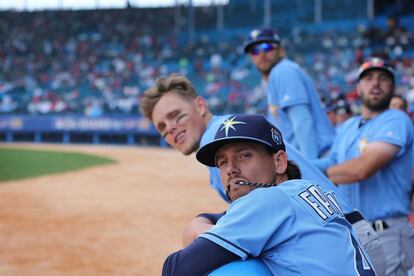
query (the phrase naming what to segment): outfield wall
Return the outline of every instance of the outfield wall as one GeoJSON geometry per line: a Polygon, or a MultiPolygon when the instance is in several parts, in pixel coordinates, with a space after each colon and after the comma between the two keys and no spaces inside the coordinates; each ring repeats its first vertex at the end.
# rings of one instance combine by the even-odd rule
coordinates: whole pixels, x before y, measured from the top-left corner
{"type": "Polygon", "coordinates": [[[103,144],[129,144],[152,145],[164,145],[163,141],[150,121],[145,118],[137,116],[104,116],[95,118],[91,117],[64,115],[57,115],[35,116],[25,115],[0,115],[0,141],[9,143],[18,142],[51,143],[80,143],[103,144]]]}

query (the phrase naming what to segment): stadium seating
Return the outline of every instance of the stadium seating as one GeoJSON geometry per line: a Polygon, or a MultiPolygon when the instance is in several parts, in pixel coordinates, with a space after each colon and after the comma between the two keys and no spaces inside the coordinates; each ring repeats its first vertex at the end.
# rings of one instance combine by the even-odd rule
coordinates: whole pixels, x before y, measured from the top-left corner
{"type": "MultiPolygon", "coordinates": [[[[237,25],[234,16],[230,16],[226,26],[232,26],[219,32],[215,31],[215,13],[212,7],[197,8],[195,13],[197,17],[196,32],[191,40],[185,32],[178,33],[174,28],[174,8],[70,11],[16,12],[12,11],[0,12],[0,41],[4,41],[0,51],[0,114],[70,114],[94,117],[115,114],[137,114],[141,94],[159,76],[175,72],[186,74],[194,83],[199,93],[206,96],[214,113],[245,112],[263,112],[265,108],[263,93],[258,89],[260,76],[242,50],[243,39],[261,15],[259,7],[253,14],[252,18],[237,25]]],[[[356,69],[363,57],[380,51],[395,61],[399,80],[398,93],[406,95],[410,103],[410,111],[414,102],[414,52],[413,15],[401,16],[399,21],[390,22],[390,17],[379,17],[373,22],[369,22],[360,15],[354,20],[338,20],[333,12],[337,7],[324,7],[325,11],[332,9],[332,21],[326,21],[320,24],[307,24],[313,18],[304,11],[295,15],[300,23],[293,25],[285,20],[286,25],[278,26],[296,10],[285,2],[276,6],[282,11],[287,11],[284,15],[279,14],[272,22],[279,30],[288,55],[304,66],[314,79],[323,100],[327,103],[335,102],[337,98],[343,98],[353,90],[356,69]]],[[[247,7],[230,5],[225,11],[227,15],[248,13],[247,7]]]]}

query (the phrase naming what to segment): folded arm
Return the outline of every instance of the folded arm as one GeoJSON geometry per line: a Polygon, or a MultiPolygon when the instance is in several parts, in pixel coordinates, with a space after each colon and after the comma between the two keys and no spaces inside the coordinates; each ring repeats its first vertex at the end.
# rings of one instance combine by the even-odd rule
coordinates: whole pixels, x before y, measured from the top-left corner
{"type": "Polygon", "coordinates": [[[163,276],[182,275],[191,276],[204,275],[224,265],[237,260],[240,260],[240,257],[218,245],[204,238],[196,238],[190,245],[168,256],[164,263],[162,274],[163,276]]]}
{"type": "Polygon", "coordinates": [[[362,154],[357,158],[346,161],[337,165],[332,166],[328,168],[327,173],[328,177],[335,183],[340,184],[347,184],[361,181],[366,179],[371,176],[384,167],[395,157],[398,152],[399,148],[398,146],[384,142],[374,142],[366,147],[362,154]]]}

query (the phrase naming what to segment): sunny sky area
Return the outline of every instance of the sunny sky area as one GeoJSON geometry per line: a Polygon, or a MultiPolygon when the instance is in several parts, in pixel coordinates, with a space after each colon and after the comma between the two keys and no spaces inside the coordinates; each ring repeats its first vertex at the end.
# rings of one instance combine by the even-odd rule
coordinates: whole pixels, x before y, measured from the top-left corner
{"type": "MultiPolygon", "coordinates": [[[[27,10],[52,9],[77,9],[106,8],[115,8],[113,7],[121,8],[125,7],[127,0],[0,0],[0,10],[8,9],[27,10]]],[[[180,4],[186,3],[190,0],[129,0],[132,7],[152,7],[173,6],[176,2],[180,4]]],[[[227,3],[229,0],[193,0],[193,5],[204,5],[214,3],[227,3]]]]}

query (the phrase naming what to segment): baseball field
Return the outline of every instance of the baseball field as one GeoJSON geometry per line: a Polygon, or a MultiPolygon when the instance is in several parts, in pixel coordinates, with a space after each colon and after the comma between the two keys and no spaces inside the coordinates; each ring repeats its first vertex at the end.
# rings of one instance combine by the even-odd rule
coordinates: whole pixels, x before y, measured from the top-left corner
{"type": "Polygon", "coordinates": [[[0,275],[160,275],[163,261],[168,254],[180,248],[180,238],[183,227],[195,214],[207,211],[218,212],[224,210],[225,205],[209,187],[207,169],[196,162],[194,156],[185,157],[170,149],[115,146],[21,144],[0,144],[0,275]]]}

